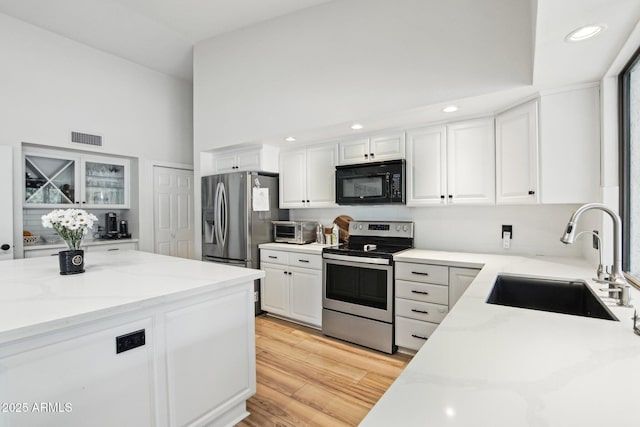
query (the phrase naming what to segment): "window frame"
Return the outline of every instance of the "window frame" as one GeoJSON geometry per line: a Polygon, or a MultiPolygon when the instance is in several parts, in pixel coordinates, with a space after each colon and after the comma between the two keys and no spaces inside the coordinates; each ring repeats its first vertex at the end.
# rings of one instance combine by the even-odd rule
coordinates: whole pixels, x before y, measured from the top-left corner
{"type": "MultiPolygon", "coordinates": [[[[630,224],[631,217],[630,200],[630,72],[635,66],[640,65],[640,46],[631,57],[619,75],[619,156],[619,195],[620,211],[623,224],[630,224]]],[[[625,273],[629,274],[630,266],[630,251],[631,245],[629,232],[630,226],[623,227],[623,237],[622,235],[623,253],[622,268],[625,273]]]]}

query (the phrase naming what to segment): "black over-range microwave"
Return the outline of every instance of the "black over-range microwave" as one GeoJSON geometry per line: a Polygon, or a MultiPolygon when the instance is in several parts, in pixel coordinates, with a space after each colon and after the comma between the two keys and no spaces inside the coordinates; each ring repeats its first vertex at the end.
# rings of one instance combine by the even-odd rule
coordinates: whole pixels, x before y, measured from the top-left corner
{"type": "Polygon", "coordinates": [[[336,203],[342,205],[367,204],[405,204],[405,160],[392,160],[372,163],[337,166],[335,175],[336,185],[336,203]]]}

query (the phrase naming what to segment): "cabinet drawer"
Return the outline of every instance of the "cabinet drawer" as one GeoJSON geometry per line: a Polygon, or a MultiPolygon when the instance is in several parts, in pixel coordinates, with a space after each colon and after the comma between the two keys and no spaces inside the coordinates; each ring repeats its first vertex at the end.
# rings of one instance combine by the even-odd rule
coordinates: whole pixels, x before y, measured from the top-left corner
{"type": "Polygon", "coordinates": [[[289,255],[289,265],[298,267],[316,269],[321,271],[322,265],[322,259],[321,255],[315,255],[290,252],[289,255]]]}
{"type": "Polygon", "coordinates": [[[396,297],[408,299],[439,304],[448,305],[448,301],[449,287],[444,285],[439,285],[399,280],[395,280],[395,287],[396,297]]]}
{"type": "Polygon", "coordinates": [[[65,246],[60,248],[50,249],[25,250],[24,253],[24,258],[46,257],[47,256],[57,256],[59,251],[66,250],[65,246]]]}
{"type": "Polygon", "coordinates": [[[395,270],[396,278],[399,279],[414,281],[447,285],[448,283],[448,267],[428,264],[406,263],[396,263],[395,270]]]}
{"type": "Polygon", "coordinates": [[[434,332],[438,325],[433,323],[425,322],[396,316],[395,335],[395,343],[397,346],[415,350],[419,350],[433,332],[434,332]]]}
{"type": "Polygon", "coordinates": [[[285,265],[289,263],[289,253],[282,251],[276,251],[268,249],[261,249],[261,253],[260,262],[265,263],[266,262],[276,264],[283,264],[285,265]]]}
{"type": "Polygon", "coordinates": [[[398,298],[395,300],[396,306],[396,315],[429,322],[440,323],[448,313],[448,307],[445,305],[435,304],[398,298]]]}
{"type": "Polygon", "coordinates": [[[89,252],[109,251],[126,250],[137,250],[137,243],[133,242],[128,242],[124,243],[103,244],[99,245],[90,245],[86,246],[85,250],[89,252]]]}

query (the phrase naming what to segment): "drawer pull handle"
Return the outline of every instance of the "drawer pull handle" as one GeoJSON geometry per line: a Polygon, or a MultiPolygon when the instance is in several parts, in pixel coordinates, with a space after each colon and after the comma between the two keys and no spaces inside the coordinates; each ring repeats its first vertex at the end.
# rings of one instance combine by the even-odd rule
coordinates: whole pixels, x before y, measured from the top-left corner
{"type": "Polygon", "coordinates": [[[300,259],[297,261],[305,263],[309,263],[309,260],[300,259]]]}
{"type": "Polygon", "coordinates": [[[419,336],[421,335],[411,334],[412,337],[424,340],[425,340],[425,341],[429,339],[427,337],[419,336]]]}
{"type": "Polygon", "coordinates": [[[428,311],[421,310],[415,309],[410,310],[413,312],[425,314],[429,314],[428,311]]]}
{"type": "Polygon", "coordinates": [[[421,275],[427,276],[430,274],[426,272],[419,272],[413,271],[411,272],[412,274],[421,275]]]}
{"type": "Polygon", "coordinates": [[[410,292],[417,294],[425,295],[429,295],[429,292],[423,291],[413,290],[410,292]]]}
{"type": "Polygon", "coordinates": [[[269,255],[268,258],[273,259],[277,259],[278,257],[277,256],[269,255]]]}
{"type": "Polygon", "coordinates": [[[116,251],[121,249],[118,248],[111,248],[107,249],[107,251],[116,251]]]}

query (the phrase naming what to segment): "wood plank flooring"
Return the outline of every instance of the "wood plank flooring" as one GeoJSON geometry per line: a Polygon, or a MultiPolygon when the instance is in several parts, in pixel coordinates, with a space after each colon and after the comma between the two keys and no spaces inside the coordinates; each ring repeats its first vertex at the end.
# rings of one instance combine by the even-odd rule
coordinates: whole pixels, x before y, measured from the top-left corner
{"type": "Polygon", "coordinates": [[[353,426],[359,423],[409,362],[412,357],[401,354],[387,355],[323,336],[319,331],[263,315],[256,317],[256,343],[257,393],[247,401],[247,410],[252,414],[236,426],[242,427],[255,426],[353,426]]]}

